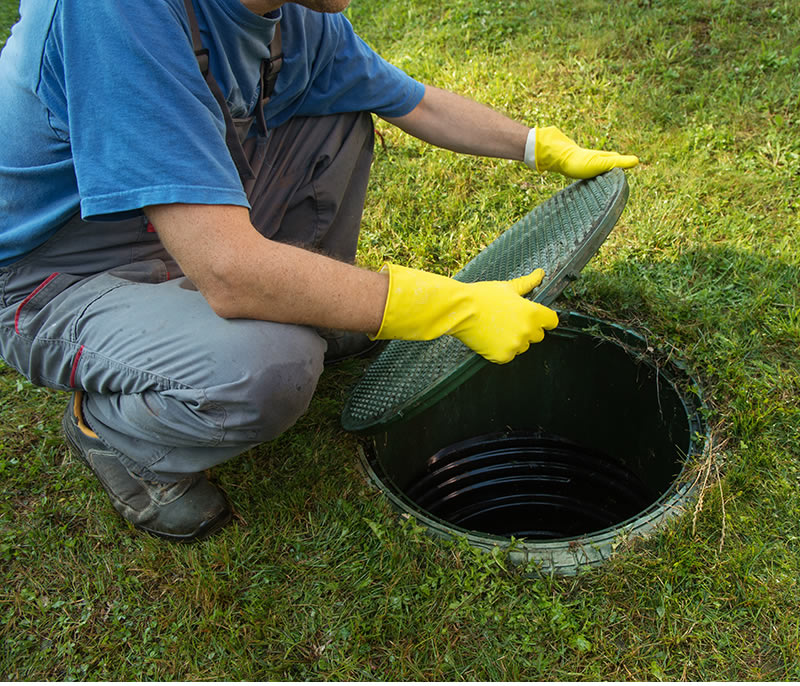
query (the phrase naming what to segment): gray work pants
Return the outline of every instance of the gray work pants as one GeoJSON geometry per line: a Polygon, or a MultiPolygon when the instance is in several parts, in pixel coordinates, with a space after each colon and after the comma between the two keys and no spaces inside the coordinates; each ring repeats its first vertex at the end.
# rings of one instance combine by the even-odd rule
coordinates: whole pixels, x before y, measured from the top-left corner
{"type": "MultiPolygon", "coordinates": [[[[86,222],[75,216],[42,246],[12,265],[0,269],[0,357],[34,383],[56,389],[85,391],[84,411],[89,424],[132,472],[144,478],[169,482],[220,463],[285,431],[306,411],[321,373],[326,343],[312,328],[263,321],[219,318],[165,250],[145,216],[118,222],[86,222]]],[[[319,250],[348,262],[354,258],[373,149],[372,116],[363,113],[315,118],[299,118],[271,131],[263,164],[251,191],[252,221],[269,238],[319,250]]]]}

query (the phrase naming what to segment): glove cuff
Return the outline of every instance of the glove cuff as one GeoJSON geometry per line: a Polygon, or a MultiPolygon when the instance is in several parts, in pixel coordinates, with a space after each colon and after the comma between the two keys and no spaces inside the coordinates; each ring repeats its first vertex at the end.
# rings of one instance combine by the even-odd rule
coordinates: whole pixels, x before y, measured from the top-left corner
{"type": "Polygon", "coordinates": [[[536,162],[536,127],[530,129],[527,139],[525,148],[524,159],[525,164],[534,170],[539,171],[536,162]]]}
{"type": "Polygon", "coordinates": [[[382,336],[386,327],[386,315],[389,308],[393,285],[393,274],[392,269],[393,265],[387,263],[383,265],[380,271],[388,273],[389,279],[389,285],[387,293],[387,297],[380,327],[376,334],[374,336],[368,334],[368,338],[373,341],[380,340],[385,340],[382,336]]]}
{"type": "Polygon", "coordinates": [[[473,313],[467,295],[469,285],[461,283],[447,277],[389,263],[383,269],[389,273],[389,287],[381,327],[372,339],[430,340],[450,332],[473,313]]]}

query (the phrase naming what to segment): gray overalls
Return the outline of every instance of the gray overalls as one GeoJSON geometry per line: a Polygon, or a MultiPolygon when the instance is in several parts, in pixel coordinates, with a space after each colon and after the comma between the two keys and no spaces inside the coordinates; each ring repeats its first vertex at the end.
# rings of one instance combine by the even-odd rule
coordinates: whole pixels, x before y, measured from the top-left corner
{"type": "MultiPolygon", "coordinates": [[[[85,391],[84,412],[88,423],[134,474],[147,479],[169,482],[220,463],[285,431],[306,411],[322,370],[326,343],[312,328],[264,321],[219,318],[167,253],[145,215],[117,222],[84,222],[77,213],[49,240],[17,262],[0,269],[0,357],[34,383],[56,389],[85,391]]],[[[261,233],[272,239],[320,250],[347,262],[354,258],[373,149],[373,123],[368,112],[296,119],[267,132],[262,109],[268,93],[269,73],[262,73],[262,103],[249,121],[233,121],[223,100],[228,126],[227,142],[251,204],[251,220],[261,233]],[[245,138],[255,117],[258,135],[245,138]]],[[[190,1],[187,8],[201,70],[203,51],[190,1]]],[[[206,71],[210,89],[214,91],[213,77],[206,71]]]]}

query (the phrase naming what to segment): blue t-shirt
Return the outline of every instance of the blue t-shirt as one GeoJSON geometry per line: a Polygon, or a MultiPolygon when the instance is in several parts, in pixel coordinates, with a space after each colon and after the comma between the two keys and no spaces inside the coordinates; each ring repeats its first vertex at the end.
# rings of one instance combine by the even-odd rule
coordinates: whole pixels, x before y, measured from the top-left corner
{"type": "MultiPolygon", "coordinates": [[[[79,210],[85,219],[112,219],[130,215],[151,204],[184,203],[249,205],[225,143],[224,119],[198,68],[183,0],[153,0],[125,3],[102,0],[22,0],[17,22],[0,58],[0,266],[14,261],[43,242],[79,210]]],[[[281,24],[284,62],[266,110],[268,126],[275,127],[291,118],[364,110],[391,117],[406,115],[422,100],[424,86],[378,56],[357,36],[344,15],[316,13],[291,2],[264,18],[251,12],[237,0],[193,0],[203,41],[210,54],[210,70],[219,84],[234,117],[251,115],[259,96],[259,70],[278,20],[281,24]]]]}

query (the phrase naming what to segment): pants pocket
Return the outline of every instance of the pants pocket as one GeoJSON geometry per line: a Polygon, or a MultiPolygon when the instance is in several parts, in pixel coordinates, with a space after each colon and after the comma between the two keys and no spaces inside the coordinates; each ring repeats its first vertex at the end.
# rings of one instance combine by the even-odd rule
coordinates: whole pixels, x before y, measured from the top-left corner
{"type": "Polygon", "coordinates": [[[69,287],[80,281],[81,277],[69,274],[56,273],[50,275],[35,288],[32,292],[16,305],[14,309],[14,317],[13,321],[15,334],[27,338],[33,338],[38,335],[46,319],[42,314],[49,304],[69,287]]]}

